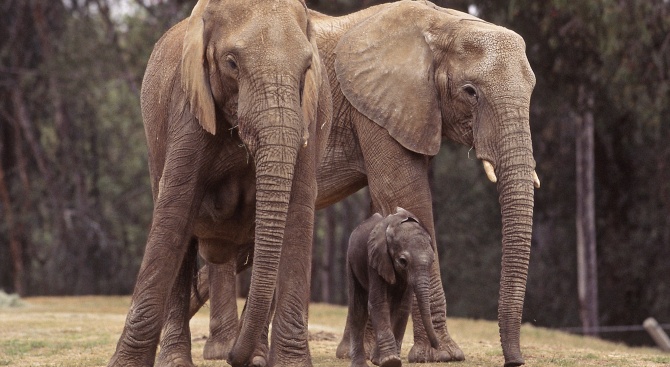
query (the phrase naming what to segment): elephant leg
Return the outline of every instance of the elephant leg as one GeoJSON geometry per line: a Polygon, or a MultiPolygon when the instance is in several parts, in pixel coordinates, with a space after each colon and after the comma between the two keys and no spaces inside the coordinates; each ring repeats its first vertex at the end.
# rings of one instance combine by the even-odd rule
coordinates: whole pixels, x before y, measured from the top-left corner
{"type": "Polygon", "coordinates": [[[349,311],[345,323],[345,327],[342,338],[336,350],[336,357],[339,359],[347,359],[351,358],[350,350],[351,346],[350,338],[351,333],[350,326],[351,321],[350,319],[351,305],[349,305],[349,311]]]}
{"type": "Polygon", "coordinates": [[[405,292],[397,298],[397,302],[398,306],[393,308],[391,315],[391,323],[393,327],[393,332],[397,347],[398,354],[400,354],[403,340],[412,306],[413,292],[408,288],[405,292]]]}
{"type": "Polygon", "coordinates": [[[197,277],[198,281],[197,282],[196,288],[192,290],[189,308],[189,319],[193,317],[207,301],[210,297],[209,269],[209,267],[206,263],[198,272],[197,277]]]}
{"type": "MultiPolygon", "coordinates": [[[[409,151],[388,135],[386,130],[358,113],[354,120],[359,143],[364,157],[368,179],[368,184],[374,210],[384,215],[395,212],[395,208],[399,206],[415,214],[426,227],[433,240],[433,248],[437,254],[431,195],[428,173],[430,166],[429,158],[409,151]],[[387,177],[394,177],[390,181],[387,177]]],[[[464,354],[448,333],[446,322],[446,302],[439,271],[439,262],[437,258],[431,269],[431,311],[434,327],[440,341],[440,350],[436,350],[431,347],[426,333],[418,313],[412,312],[414,328],[414,344],[408,356],[410,362],[464,361],[464,354]]]]}
{"type": "Polygon", "coordinates": [[[349,332],[344,335],[348,340],[346,344],[350,349],[346,354],[351,356],[351,367],[359,367],[368,366],[366,362],[367,357],[364,346],[364,341],[367,327],[363,326],[368,324],[368,315],[367,308],[368,300],[367,293],[355,278],[352,271],[347,266],[348,270],[349,298],[348,305],[347,322],[345,328],[349,332]]]}
{"type": "Polygon", "coordinates": [[[314,224],[316,193],[315,162],[314,151],[316,144],[310,144],[301,149],[296,166],[296,174],[294,178],[281,252],[281,258],[275,295],[277,303],[273,324],[270,349],[269,362],[271,366],[312,366],[308,343],[308,307],[309,303],[313,228],[314,224]]]}
{"type": "Polygon", "coordinates": [[[168,303],[178,271],[181,267],[192,237],[194,220],[204,196],[203,187],[199,171],[205,169],[206,153],[199,142],[202,141],[203,133],[197,124],[190,124],[186,120],[175,122],[173,129],[182,129],[183,135],[175,136],[169,135],[167,144],[168,148],[155,200],[152,223],[129,309],[123,331],[116,346],[116,350],[107,366],[117,367],[153,366],[160,335],[164,323],[168,303]]]}
{"type": "Polygon", "coordinates": [[[190,292],[196,267],[197,257],[197,244],[195,239],[192,239],[188,250],[173,286],[168,304],[168,314],[163,329],[163,335],[160,345],[160,351],[155,365],[170,367],[195,367],[192,361],[191,352],[191,338],[188,315],[190,296],[190,292]]]}
{"type": "Polygon", "coordinates": [[[368,313],[376,338],[376,348],[372,355],[372,362],[377,365],[383,367],[399,367],[401,363],[397,349],[394,335],[391,324],[391,309],[394,305],[389,304],[388,289],[387,283],[373,270],[369,275],[369,280],[368,313]]]}
{"type": "MultiPolygon", "coordinates": [[[[107,366],[153,366],[161,330],[165,319],[165,305],[172,290],[178,272],[173,271],[180,268],[185,256],[191,228],[191,219],[195,214],[192,197],[187,204],[179,203],[179,200],[159,200],[154,213],[152,226],[132,298],[132,302],[126,320],[125,326],[117,344],[116,350],[107,366]],[[167,201],[180,208],[167,210],[167,201]],[[169,213],[181,213],[176,215],[169,213]]],[[[188,199],[188,195],[181,195],[180,199],[188,199]]],[[[183,191],[195,193],[196,189],[183,191]]]]}
{"type": "MultiPolygon", "coordinates": [[[[347,320],[343,334],[342,338],[336,350],[336,357],[340,359],[347,359],[351,358],[350,353],[351,344],[350,343],[350,330],[348,320],[347,320]]],[[[371,322],[367,319],[365,331],[364,342],[364,347],[366,358],[370,359],[376,347],[375,335],[373,331],[371,322]]]]}
{"type": "MultiPolygon", "coordinates": [[[[440,342],[440,346],[439,350],[432,348],[422,321],[417,300],[413,297],[412,315],[414,338],[414,344],[408,355],[408,359],[410,363],[425,363],[436,362],[463,361],[465,357],[462,351],[448,333],[446,322],[446,300],[443,291],[437,293],[436,288],[442,290],[442,285],[438,269],[431,272],[431,286],[433,297],[431,297],[431,317],[435,330],[440,342]]],[[[436,267],[437,263],[436,261],[433,267],[436,267]]]]}
{"type": "MultiPolygon", "coordinates": [[[[273,297],[270,309],[270,316],[267,323],[262,331],[258,345],[254,351],[252,355],[251,367],[265,367],[267,363],[269,348],[268,338],[269,334],[269,324],[271,320],[275,310],[276,306],[276,297],[277,296],[273,297]]],[[[242,312],[241,318],[243,319],[247,310],[248,302],[245,302],[242,312]]],[[[239,323],[239,328],[243,326],[239,323]]],[[[238,262],[238,270],[240,269],[238,262]]],[[[237,333],[239,335],[239,329],[237,333]]]]}
{"type": "Polygon", "coordinates": [[[205,345],[203,353],[203,358],[207,360],[222,360],[226,359],[233,346],[238,334],[238,315],[236,299],[236,276],[235,272],[236,264],[236,257],[231,257],[228,261],[221,265],[209,263],[207,263],[210,294],[210,333],[205,345]]]}

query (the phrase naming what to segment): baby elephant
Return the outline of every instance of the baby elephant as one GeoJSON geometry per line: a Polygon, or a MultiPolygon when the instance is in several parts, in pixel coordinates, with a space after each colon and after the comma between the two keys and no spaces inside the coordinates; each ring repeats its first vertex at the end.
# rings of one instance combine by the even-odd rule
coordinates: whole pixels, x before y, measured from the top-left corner
{"type": "Polygon", "coordinates": [[[347,322],[350,329],[351,367],[367,366],[364,345],[364,335],[369,316],[376,339],[376,348],[372,354],[372,361],[382,367],[401,366],[400,349],[412,303],[412,294],[416,295],[423,323],[433,348],[440,346],[431,321],[429,288],[430,271],[435,257],[430,236],[426,230],[411,213],[401,208],[397,208],[395,213],[385,217],[377,213],[362,223],[352,232],[349,242],[347,257],[349,285],[349,305],[347,322]]]}

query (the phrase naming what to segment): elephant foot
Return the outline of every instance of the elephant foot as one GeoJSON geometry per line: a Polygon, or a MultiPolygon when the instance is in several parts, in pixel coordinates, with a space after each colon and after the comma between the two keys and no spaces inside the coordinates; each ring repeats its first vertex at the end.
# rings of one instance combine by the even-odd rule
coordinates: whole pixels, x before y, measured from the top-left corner
{"type": "Polygon", "coordinates": [[[387,356],[386,356],[380,360],[378,366],[383,367],[401,367],[402,363],[401,360],[398,355],[389,355],[387,356]]]}
{"type": "Polygon", "coordinates": [[[154,363],[142,362],[142,359],[134,358],[123,358],[119,353],[115,353],[110,360],[107,367],[124,367],[128,366],[139,367],[152,367],[154,363]]]}
{"type": "Polygon", "coordinates": [[[264,343],[261,343],[254,352],[251,365],[253,367],[266,367],[267,365],[268,346],[264,343]]]}
{"type": "MultiPolygon", "coordinates": [[[[350,343],[349,338],[345,336],[340,342],[336,350],[336,357],[339,359],[349,359],[350,357],[350,343]]],[[[354,366],[353,364],[352,362],[352,366],[354,366]]]]}
{"type": "Polygon", "coordinates": [[[525,364],[525,362],[522,357],[521,358],[509,361],[507,361],[505,362],[504,367],[515,367],[520,366],[525,364]]]}
{"type": "Polygon", "coordinates": [[[195,367],[195,365],[192,361],[190,353],[184,353],[184,351],[180,351],[173,349],[169,351],[165,352],[161,351],[156,361],[155,365],[163,367],[195,367]]]}
{"type": "Polygon", "coordinates": [[[355,362],[353,361],[351,362],[350,367],[369,367],[369,366],[364,359],[360,361],[355,362]]]}
{"type": "MultiPolygon", "coordinates": [[[[234,354],[231,347],[231,351],[227,354],[225,359],[234,367],[240,366],[249,367],[266,367],[268,364],[267,360],[268,350],[268,345],[262,344],[257,347],[252,356],[250,362],[246,363],[241,363],[234,362],[234,354]]],[[[306,364],[305,366],[311,366],[311,361],[308,365],[306,364]]],[[[302,366],[302,364],[296,364],[296,366],[302,366]]],[[[279,366],[280,364],[275,363],[275,366],[279,366]]],[[[291,366],[294,364],[289,364],[287,365],[291,366]]]]}
{"type": "Polygon", "coordinates": [[[441,362],[462,361],[466,359],[463,352],[453,340],[449,338],[448,342],[442,342],[440,350],[432,348],[427,341],[419,341],[415,342],[408,355],[408,361],[411,363],[426,363],[441,362]]]}
{"type": "Polygon", "coordinates": [[[214,339],[210,337],[206,342],[203,351],[203,358],[206,360],[225,360],[232,348],[234,344],[235,340],[234,338],[229,340],[223,341],[214,339]]]}
{"type": "Polygon", "coordinates": [[[180,341],[176,340],[169,341],[165,340],[162,341],[158,356],[154,365],[164,367],[196,367],[192,361],[190,339],[180,341]]]}

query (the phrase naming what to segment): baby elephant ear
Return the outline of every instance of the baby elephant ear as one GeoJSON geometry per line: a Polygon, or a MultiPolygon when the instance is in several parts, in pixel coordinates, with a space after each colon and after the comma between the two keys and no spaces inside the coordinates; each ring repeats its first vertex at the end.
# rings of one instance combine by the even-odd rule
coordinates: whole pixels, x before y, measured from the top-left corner
{"type": "Polygon", "coordinates": [[[216,121],[215,110],[208,73],[204,65],[205,60],[204,22],[202,17],[209,0],[199,0],[195,6],[189,19],[184,39],[182,52],[181,67],[181,81],[182,87],[190,104],[190,112],[196,117],[202,128],[214,135],[216,132],[216,121]]]}
{"type": "Polygon", "coordinates": [[[398,217],[399,221],[399,223],[402,223],[410,221],[411,222],[415,222],[419,224],[423,227],[423,226],[416,216],[407,210],[406,210],[401,207],[397,207],[396,209],[396,213],[394,215],[398,217]]]}
{"type": "Polygon", "coordinates": [[[393,216],[388,216],[374,227],[369,236],[368,241],[368,260],[371,267],[376,270],[381,277],[389,284],[395,284],[396,278],[391,256],[388,251],[388,246],[386,233],[390,222],[393,216]]]}

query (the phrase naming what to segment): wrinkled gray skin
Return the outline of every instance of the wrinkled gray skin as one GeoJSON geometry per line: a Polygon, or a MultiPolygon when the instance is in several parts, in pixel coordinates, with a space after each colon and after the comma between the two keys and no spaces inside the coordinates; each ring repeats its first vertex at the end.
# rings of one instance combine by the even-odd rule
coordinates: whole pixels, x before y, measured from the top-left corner
{"type": "Polygon", "coordinates": [[[350,331],[351,359],[351,367],[367,367],[364,343],[367,321],[371,321],[373,333],[376,338],[376,347],[371,360],[380,367],[397,367],[402,364],[399,355],[408,318],[412,305],[412,293],[416,296],[423,324],[433,348],[439,348],[439,342],[433,328],[430,312],[430,273],[435,258],[430,235],[412,214],[399,207],[395,213],[384,217],[377,213],[357,227],[351,234],[347,255],[347,268],[349,300],[348,306],[347,325],[350,331]]]}
{"type": "Polygon", "coordinates": [[[196,239],[202,256],[211,263],[229,263],[243,246],[253,243],[255,264],[247,310],[227,359],[232,366],[248,366],[265,333],[273,294],[277,296],[272,348],[268,355],[274,366],[311,366],[308,344],[307,315],[316,183],[316,168],[323,153],[331,124],[332,103],[326,74],[321,65],[304,2],[297,0],[199,0],[189,18],[174,26],[157,42],[148,64],[142,86],[141,103],[148,145],[154,204],[153,221],[125,326],[109,366],[153,366],[162,328],[161,351],[156,364],[160,366],[192,366],[188,312],[196,239]]]}
{"type": "MultiPolygon", "coordinates": [[[[331,17],[312,12],[313,27],[322,59],[328,72],[333,98],[334,113],[333,128],[317,178],[318,188],[317,208],[325,207],[368,185],[374,211],[387,215],[400,206],[414,213],[430,234],[436,248],[428,170],[430,158],[438,152],[442,140],[449,139],[475,148],[477,157],[489,165],[488,177],[497,183],[501,207],[503,251],[499,306],[499,321],[502,346],[506,367],[524,364],[520,349],[520,328],[529,259],[534,197],[533,186],[540,187],[535,174],[529,123],[529,105],[535,78],[526,57],[524,40],[516,33],[463,13],[438,7],[426,1],[401,1],[374,7],[343,17],[331,17]]],[[[449,335],[446,325],[446,303],[436,261],[431,272],[431,310],[434,326],[440,342],[439,351],[431,347],[417,311],[413,312],[415,341],[408,357],[411,363],[464,359],[463,353],[449,335]]],[[[337,353],[343,358],[349,350],[347,330],[337,353]]],[[[209,337],[222,340],[235,333],[229,330],[209,337]]],[[[212,310],[219,310],[218,301],[212,299],[212,310]]],[[[230,324],[235,324],[236,314],[229,313],[230,324]]]]}

